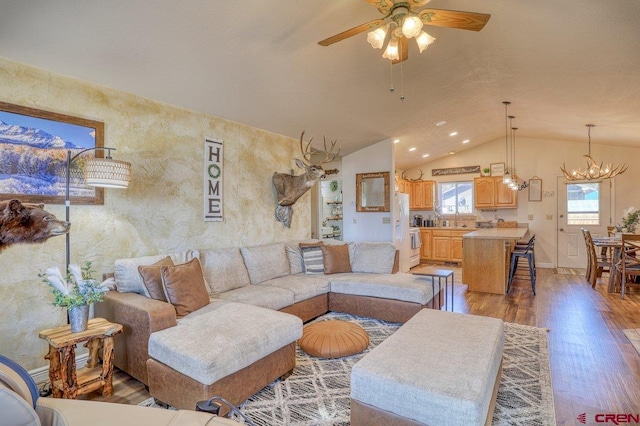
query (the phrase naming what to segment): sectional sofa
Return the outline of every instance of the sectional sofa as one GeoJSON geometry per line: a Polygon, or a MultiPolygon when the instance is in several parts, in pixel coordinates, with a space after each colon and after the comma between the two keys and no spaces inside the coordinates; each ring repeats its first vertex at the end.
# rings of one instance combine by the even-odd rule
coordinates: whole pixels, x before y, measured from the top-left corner
{"type": "Polygon", "coordinates": [[[443,296],[425,278],[397,272],[397,253],[392,243],[333,243],[308,240],[249,247],[207,250],[189,250],[185,252],[118,260],[113,267],[117,290],[106,293],[104,302],[96,305],[95,315],[124,325],[124,332],[115,337],[115,366],[148,385],[151,396],[178,408],[193,409],[195,402],[219,395],[238,405],[275,379],[285,374],[295,366],[295,343],[301,336],[304,322],[330,311],[343,312],[395,322],[405,322],[423,308],[440,308],[443,296]]]}

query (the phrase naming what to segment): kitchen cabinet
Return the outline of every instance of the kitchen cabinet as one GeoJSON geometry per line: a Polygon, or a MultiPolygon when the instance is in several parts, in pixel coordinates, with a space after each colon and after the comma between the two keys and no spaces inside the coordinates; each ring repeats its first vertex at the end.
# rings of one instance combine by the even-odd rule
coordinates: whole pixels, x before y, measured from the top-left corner
{"type": "Polygon", "coordinates": [[[478,178],[474,178],[474,204],[476,209],[517,208],[517,197],[518,191],[514,191],[502,182],[502,177],[482,177],[478,178]]]}
{"type": "Polygon", "coordinates": [[[429,180],[423,181],[407,182],[409,188],[410,200],[409,199],[410,209],[419,210],[433,210],[434,194],[435,181],[429,180]]]}
{"type": "Polygon", "coordinates": [[[421,239],[422,243],[420,256],[421,260],[432,260],[432,229],[426,229],[422,228],[420,231],[421,235],[421,239]]]}
{"type": "Polygon", "coordinates": [[[410,194],[410,189],[411,191],[410,184],[412,183],[404,179],[398,178],[396,176],[397,182],[397,192],[410,194]]]}
{"type": "Polygon", "coordinates": [[[462,262],[463,256],[463,236],[471,231],[467,229],[463,230],[453,229],[455,230],[437,229],[432,230],[432,241],[431,248],[432,260],[450,262],[462,262]]]}

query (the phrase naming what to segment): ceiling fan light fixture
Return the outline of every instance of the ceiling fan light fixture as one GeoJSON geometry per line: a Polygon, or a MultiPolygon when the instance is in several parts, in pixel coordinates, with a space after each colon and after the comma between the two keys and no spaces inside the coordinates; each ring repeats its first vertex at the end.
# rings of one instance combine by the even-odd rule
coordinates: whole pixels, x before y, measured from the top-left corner
{"type": "Polygon", "coordinates": [[[405,37],[409,38],[418,37],[421,33],[422,28],[423,24],[422,20],[416,15],[409,15],[404,18],[402,26],[402,33],[405,37]]]}
{"type": "Polygon", "coordinates": [[[373,48],[380,49],[384,46],[384,42],[386,38],[389,28],[390,24],[386,24],[386,25],[379,27],[374,30],[369,32],[366,40],[370,43],[373,48]]]}
{"type": "Polygon", "coordinates": [[[416,37],[416,41],[418,45],[420,53],[422,53],[427,47],[433,43],[436,39],[424,31],[421,31],[419,35],[416,37]]]}
{"type": "Polygon", "coordinates": [[[389,42],[385,51],[382,56],[390,60],[398,60],[399,58],[398,41],[397,37],[393,36],[389,42]]]}

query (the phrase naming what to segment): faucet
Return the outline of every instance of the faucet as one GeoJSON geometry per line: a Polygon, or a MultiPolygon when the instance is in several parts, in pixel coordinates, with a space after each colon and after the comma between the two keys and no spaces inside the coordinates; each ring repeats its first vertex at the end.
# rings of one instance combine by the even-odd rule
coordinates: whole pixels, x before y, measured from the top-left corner
{"type": "Polygon", "coordinates": [[[454,226],[457,227],[458,225],[459,213],[456,209],[455,215],[454,226]]]}

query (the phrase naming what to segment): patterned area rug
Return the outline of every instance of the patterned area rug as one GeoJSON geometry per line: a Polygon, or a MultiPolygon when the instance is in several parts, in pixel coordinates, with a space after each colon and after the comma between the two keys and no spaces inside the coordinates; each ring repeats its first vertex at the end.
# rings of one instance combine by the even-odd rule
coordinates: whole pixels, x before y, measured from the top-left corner
{"type": "Polygon", "coordinates": [[[625,329],[623,331],[625,335],[629,340],[638,353],[639,355],[640,353],[640,329],[625,329]]]}
{"type": "MultiPolygon", "coordinates": [[[[297,364],[291,375],[284,380],[276,380],[246,401],[240,408],[256,425],[272,426],[281,425],[313,426],[350,425],[350,370],[359,359],[398,329],[400,324],[336,313],[328,313],[315,321],[334,319],[356,322],[366,330],[370,337],[370,346],[364,353],[338,359],[315,358],[297,349],[297,364]]],[[[546,330],[538,328],[506,323],[505,328],[506,337],[503,358],[503,370],[492,425],[556,425],[550,374],[546,330]]],[[[140,405],[154,405],[151,398],[140,405]]],[[[241,419],[233,418],[241,423],[241,419]]]]}

